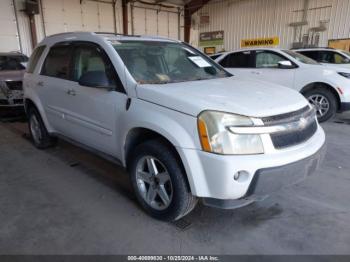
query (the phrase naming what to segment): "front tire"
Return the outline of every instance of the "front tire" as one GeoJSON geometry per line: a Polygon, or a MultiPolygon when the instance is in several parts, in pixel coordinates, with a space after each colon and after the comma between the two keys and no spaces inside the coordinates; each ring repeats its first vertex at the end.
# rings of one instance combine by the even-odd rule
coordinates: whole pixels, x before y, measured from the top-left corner
{"type": "Polygon", "coordinates": [[[307,98],[311,105],[313,105],[316,111],[318,120],[320,122],[324,122],[332,118],[336,115],[337,109],[337,100],[335,96],[330,90],[323,88],[316,88],[309,91],[308,91],[304,94],[306,98],[307,98]]]}
{"type": "Polygon", "coordinates": [[[186,175],[178,158],[169,146],[159,140],[151,140],[140,145],[134,150],[131,158],[129,172],[132,185],[138,201],[146,212],[156,219],[167,221],[174,221],[179,219],[189,213],[195,206],[197,202],[197,198],[192,195],[189,189],[185,176],[186,175]]]}
{"type": "Polygon", "coordinates": [[[36,147],[40,149],[44,149],[55,145],[57,141],[58,140],[54,137],[50,136],[46,128],[38,111],[33,107],[30,107],[28,111],[28,125],[30,134],[33,142],[36,147]]]}

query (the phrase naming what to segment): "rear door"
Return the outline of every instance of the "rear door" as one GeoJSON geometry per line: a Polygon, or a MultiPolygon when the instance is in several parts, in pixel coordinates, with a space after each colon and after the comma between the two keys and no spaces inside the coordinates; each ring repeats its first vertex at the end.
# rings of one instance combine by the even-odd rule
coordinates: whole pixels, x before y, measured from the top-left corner
{"type": "Polygon", "coordinates": [[[72,53],[72,43],[60,43],[51,47],[43,63],[40,74],[36,78],[36,82],[34,83],[36,91],[45,109],[47,118],[52,128],[59,133],[65,134],[69,128],[65,121],[65,116],[71,113],[69,110],[69,105],[73,102],[70,96],[67,95],[69,89],[74,83],[70,78],[70,69],[72,53]]]}
{"type": "Polygon", "coordinates": [[[243,51],[239,52],[231,53],[225,56],[219,63],[221,65],[228,71],[233,74],[242,77],[246,77],[251,78],[256,76],[253,73],[254,69],[253,62],[253,52],[251,51],[243,51]]]}

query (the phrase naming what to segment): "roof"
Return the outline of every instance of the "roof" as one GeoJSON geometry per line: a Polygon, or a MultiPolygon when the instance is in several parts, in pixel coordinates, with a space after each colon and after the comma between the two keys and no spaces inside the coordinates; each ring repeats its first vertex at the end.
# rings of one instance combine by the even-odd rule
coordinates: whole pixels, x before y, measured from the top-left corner
{"type": "Polygon", "coordinates": [[[60,33],[52,35],[49,36],[44,39],[44,42],[51,40],[62,40],[62,38],[65,40],[74,39],[75,37],[79,38],[84,36],[97,37],[103,38],[109,40],[133,40],[138,41],[142,40],[149,41],[163,41],[176,42],[180,42],[179,40],[171,39],[159,36],[137,35],[126,35],[113,33],[105,32],[66,32],[64,33],[60,33]]]}
{"type": "Polygon", "coordinates": [[[327,47],[315,47],[311,48],[303,48],[291,49],[294,51],[314,51],[325,50],[329,51],[336,50],[334,51],[338,50],[333,48],[327,47]]]}

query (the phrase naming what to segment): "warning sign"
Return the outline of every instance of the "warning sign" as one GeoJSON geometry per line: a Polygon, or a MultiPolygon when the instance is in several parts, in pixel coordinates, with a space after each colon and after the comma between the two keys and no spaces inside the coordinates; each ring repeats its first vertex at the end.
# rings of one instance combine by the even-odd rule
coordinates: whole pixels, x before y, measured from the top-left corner
{"type": "Polygon", "coordinates": [[[268,38],[263,38],[249,39],[245,39],[241,40],[241,47],[249,47],[266,46],[278,46],[279,44],[279,37],[270,37],[268,38]]]}

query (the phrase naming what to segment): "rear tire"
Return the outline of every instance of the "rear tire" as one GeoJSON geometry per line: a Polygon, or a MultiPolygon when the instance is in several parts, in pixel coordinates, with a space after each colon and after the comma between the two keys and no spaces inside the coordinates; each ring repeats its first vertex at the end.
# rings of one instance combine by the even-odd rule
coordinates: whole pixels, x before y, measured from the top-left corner
{"type": "Polygon", "coordinates": [[[50,136],[47,130],[37,109],[31,106],[28,110],[28,126],[31,137],[33,142],[36,147],[40,149],[44,149],[55,145],[57,141],[57,138],[50,136]]]}
{"type": "Polygon", "coordinates": [[[130,159],[129,172],[132,185],[138,201],[145,211],[153,217],[160,220],[167,221],[174,221],[179,219],[193,210],[197,203],[197,198],[191,194],[186,178],[185,172],[176,154],[166,144],[159,140],[152,140],[141,144],[135,148],[130,159]]]}
{"type": "Polygon", "coordinates": [[[308,100],[314,107],[316,111],[318,120],[320,122],[324,122],[332,118],[336,115],[337,109],[337,100],[335,96],[329,89],[323,88],[316,88],[305,92],[304,96],[308,99],[308,100]]]}

